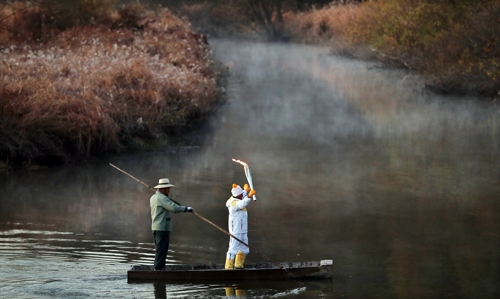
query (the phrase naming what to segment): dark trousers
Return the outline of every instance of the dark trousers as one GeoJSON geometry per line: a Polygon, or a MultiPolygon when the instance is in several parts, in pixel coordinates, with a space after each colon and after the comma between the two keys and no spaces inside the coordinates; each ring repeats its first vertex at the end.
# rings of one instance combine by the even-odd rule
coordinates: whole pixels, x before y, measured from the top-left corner
{"type": "Polygon", "coordinates": [[[165,267],[166,259],[169,247],[169,243],[170,231],[153,231],[153,234],[155,246],[155,255],[154,268],[156,269],[160,269],[164,267],[165,267]]]}

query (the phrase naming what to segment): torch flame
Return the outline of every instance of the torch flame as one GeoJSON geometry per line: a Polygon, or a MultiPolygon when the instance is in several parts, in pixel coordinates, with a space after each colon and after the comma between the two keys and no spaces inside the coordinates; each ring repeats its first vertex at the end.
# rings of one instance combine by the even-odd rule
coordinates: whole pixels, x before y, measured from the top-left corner
{"type": "MultiPolygon", "coordinates": [[[[247,180],[250,188],[253,189],[252,177],[248,165],[244,162],[240,160],[232,159],[232,161],[233,161],[240,164],[244,166],[244,169],[247,180]]],[[[255,196],[255,195],[252,196],[253,200],[254,201],[256,201],[257,200],[255,196]]]]}
{"type": "Polygon", "coordinates": [[[246,166],[248,165],[244,162],[240,160],[232,159],[232,161],[233,161],[240,164],[244,166],[246,166]]]}

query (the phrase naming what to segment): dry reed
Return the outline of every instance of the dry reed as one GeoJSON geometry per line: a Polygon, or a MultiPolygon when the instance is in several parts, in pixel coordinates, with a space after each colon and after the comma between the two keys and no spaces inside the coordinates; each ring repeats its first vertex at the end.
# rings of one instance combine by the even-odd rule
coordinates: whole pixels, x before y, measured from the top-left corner
{"type": "Polygon", "coordinates": [[[425,76],[432,90],[445,93],[466,93],[493,96],[500,94],[500,35],[498,34],[500,26],[500,2],[492,0],[477,3],[466,0],[453,3],[444,1],[432,2],[420,0],[407,0],[395,1],[370,1],[356,5],[335,5],[300,13],[287,13],[285,20],[287,31],[294,40],[302,42],[323,43],[330,45],[333,51],[364,58],[375,58],[415,69],[425,76]]]}
{"type": "MultiPolygon", "coordinates": [[[[44,164],[66,162],[76,159],[116,152],[126,149],[148,147],[155,142],[166,139],[180,129],[204,117],[215,108],[218,100],[216,63],[212,60],[210,47],[203,36],[192,31],[189,25],[165,9],[156,14],[144,11],[134,21],[137,26],[128,26],[118,15],[112,26],[101,24],[74,27],[63,31],[51,30],[44,42],[28,41],[19,41],[8,30],[0,30],[0,58],[0,157],[5,163],[18,164],[27,161],[44,164]]],[[[13,14],[22,4],[16,3],[11,6],[4,6],[0,18],[13,14]]],[[[4,21],[4,29],[9,25],[4,21]]]]}

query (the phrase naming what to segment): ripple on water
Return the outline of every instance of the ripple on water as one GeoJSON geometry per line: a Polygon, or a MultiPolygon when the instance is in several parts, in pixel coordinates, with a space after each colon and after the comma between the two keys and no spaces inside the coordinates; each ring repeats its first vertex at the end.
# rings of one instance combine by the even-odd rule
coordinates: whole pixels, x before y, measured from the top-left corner
{"type": "Polygon", "coordinates": [[[0,232],[0,255],[10,259],[19,258],[27,260],[31,263],[35,260],[45,259],[55,261],[90,262],[114,264],[117,263],[135,263],[138,261],[151,263],[154,259],[154,249],[151,244],[135,244],[126,240],[114,240],[104,239],[103,235],[76,234],[71,232],[33,229],[8,229],[0,232]]]}

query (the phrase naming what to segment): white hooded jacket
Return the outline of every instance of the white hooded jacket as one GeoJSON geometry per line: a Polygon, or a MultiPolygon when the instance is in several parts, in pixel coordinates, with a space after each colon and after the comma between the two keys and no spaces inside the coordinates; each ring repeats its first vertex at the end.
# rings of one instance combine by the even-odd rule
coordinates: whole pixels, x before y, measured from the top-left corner
{"type": "Polygon", "coordinates": [[[229,211],[228,223],[229,233],[234,235],[245,234],[248,232],[248,214],[246,208],[249,204],[251,202],[251,198],[247,197],[246,191],[242,200],[232,197],[227,200],[226,205],[229,211]]]}

